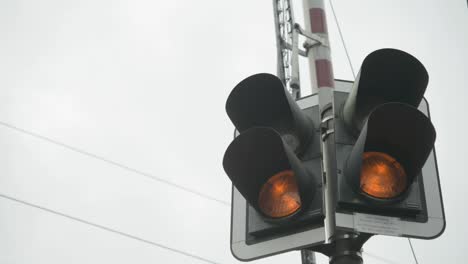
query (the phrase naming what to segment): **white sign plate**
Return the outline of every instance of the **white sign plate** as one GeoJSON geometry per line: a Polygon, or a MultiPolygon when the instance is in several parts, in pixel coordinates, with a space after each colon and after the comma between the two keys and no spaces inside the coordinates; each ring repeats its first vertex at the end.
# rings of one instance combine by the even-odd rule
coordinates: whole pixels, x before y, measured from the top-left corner
{"type": "Polygon", "coordinates": [[[365,214],[359,213],[354,213],[354,229],[357,231],[366,233],[379,234],[393,236],[401,236],[402,232],[401,233],[401,228],[399,224],[399,218],[393,217],[374,215],[365,214]]]}

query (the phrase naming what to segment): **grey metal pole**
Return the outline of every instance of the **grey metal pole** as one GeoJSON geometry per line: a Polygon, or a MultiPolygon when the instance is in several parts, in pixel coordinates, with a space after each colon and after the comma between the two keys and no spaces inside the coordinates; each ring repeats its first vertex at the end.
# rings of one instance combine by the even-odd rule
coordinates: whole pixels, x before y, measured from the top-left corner
{"type": "Polygon", "coordinates": [[[347,234],[345,233],[343,234],[336,235],[334,240],[335,244],[334,250],[330,256],[329,264],[363,264],[362,253],[360,246],[360,242],[358,248],[352,239],[357,237],[355,234],[347,234]]]}
{"type": "Polygon", "coordinates": [[[327,233],[327,241],[331,241],[335,233],[335,213],[337,176],[336,169],[335,147],[334,126],[334,105],[333,94],[335,86],[331,58],[331,52],[328,39],[328,31],[323,0],[303,0],[304,15],[306,27],[312,34],[316,34],[320,36],[326,41],[326,45],[316,45],[309,48],[308,55],[312,87],[316,87],[318,93],[320,117],[322,121],[321,125],[322,135],[323,170],[326,180],[324,184],[326,217],[325,222],[327,233]]]}
{"type": "Polygon", "coordinates": [[[322,169],[325,176],[324,186],[325,204],[325,214],[326,242],[334,244],[333,250],[327,255],[330,257],[330,264],[362,264],[361,249],[362,243],[357,249],[354,242],[356,235],[349,233],[337,231],[335,215],[336,211],[337,177],[334,129],[335,108],[334,103],[334,89],[335,85],[331,57],[331,49],[329,44],[327,23],[323,0],[303,0],[304,15],[306,30],[323,38],[326,41],[320,45],[314,45],[309,47],[308,54],[312,91],[312,93],[318,92],[322,137],[321,147],[323,156],[322,169]]]}
{"type": "Polygon", "coordinates": [[[302,264],[316,264],[317,262],[316,263],[315,253],[312,251],[307,249],[303,249],[302,251],[301,249],[301,256],[302,264]]]}
{"type": "Polygon", "coordinates": [[[284,72],[283,56],[282,51],[283,47],[283,43],[281,34],[280,29],[279,13],[278,6],[278,1],[276,0],[272,0],[273,4],[273,8],[275,25],[275,31],[277,50],[277,77],[282,81],[285,86],[286,84],[286,80],[284,72]]]}
{"type": "Polygon", "coordinates": [[[290,0],[273,0],[273,7],[275,23],[275,29],[277,49],[277,72],[278,76],[291,93],[292,97],[296,100],[300,98],[300,85],[299,70],[298,55],[299,49],[297,44],[298,40],[298,33],[294,27],[295,23],[293,11],[290,0]]]}
{"type": "Polygon", "coordinates": [[[275,19],[275,28],[277,47],[278,77],[291,88],[293,98],[297,99],[300,95],[298,60],[298,31],[314,41],[305,43],[309,62],[312,93],[318,93],[319,103],[321,139],[322,158],[322,170],[325,176],[323,185],[325,198],[325,212],[326,244],[312,249],[301,249],[301,259],[303,264],[316,264],[314,251],[320,252],[330,257],[330,264],[362,264],[361,247],[370,236],[362,236],[352,233],[341,232],[336,230],[335,210],[337,189],[337,175],[335,145],[334,128],[335,109],[334,104],[334,79],[331,58],[331,52],[328,37],[328,31],[323,0],[303,0],[306,33],[295,24],[292,11],[292,7],[289,0],[273,0],[273,7],[275,19]],[[292,54],[289,60],[284,62],[283,52],[289,53],[288,48],[292,54]]]}

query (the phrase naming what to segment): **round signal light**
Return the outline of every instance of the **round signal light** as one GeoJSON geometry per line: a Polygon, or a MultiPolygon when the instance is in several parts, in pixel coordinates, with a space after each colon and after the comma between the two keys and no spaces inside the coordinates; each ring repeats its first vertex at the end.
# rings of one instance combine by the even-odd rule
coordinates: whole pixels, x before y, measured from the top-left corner
{"type": "Polygon", "coordinates": [[[406,190],[408,184],[406,172],[401,164],[394,158],[387,154],[380,152],[365,152],[363,155],[363,160],[360,178],[360,189],[366,194],[372,197],[383,199],[391,199],[397,197],[406,190]]]}
{"type": "Polygon", "coordinates": [[[296,180],[292,170],[286,170],[278,173],[271,177],[261,188],[258,201],[260,210],[266,215],[272,218],[282,218],[293,214],[301,208],[301,203],[296,180]]]}

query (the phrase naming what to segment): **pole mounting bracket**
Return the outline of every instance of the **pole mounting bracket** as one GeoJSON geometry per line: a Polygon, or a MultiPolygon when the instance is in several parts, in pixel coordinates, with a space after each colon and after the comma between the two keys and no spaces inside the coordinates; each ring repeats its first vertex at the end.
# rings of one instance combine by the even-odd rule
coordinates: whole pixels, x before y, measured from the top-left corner
{"type": "Polygon", "coordinates": [[[307,249],[312,251],[321,253],[331,258],[338,258],[344,256],[348,256],[353,255],[357,257],[361,258],[362,252],[362,247],[366,241],[372,237],[372,234],[360,233],[344,233],[336,236],[333,241],[329,244],[323,244],[312,247],[307,249]]]}
{"type": "Polygon", "coordinates": [[[321,135],[322,141],[325,141],[329,135],[333,134],[335,132],[334,130],[334,126],[333,122],[335,117],[334,116],[332,109],[333,109],[331,104],[327,104],[322,111],[321,116],[321,125],[320,123],[321,135]]]}
{"type": "Polygon", "coordinates": [[[303,46],[306,50],[305,52],[305,56],[307,56],[309,50],[314,47],[318,46],[322,46],[329,47],[329,41],[325,38],[317,34],[315,34],[306,30],[302,28],[299,24],[295,23],[294,25],[294,29],[301,35],[307,38],[308,39],[304,42],[303,46]]]}

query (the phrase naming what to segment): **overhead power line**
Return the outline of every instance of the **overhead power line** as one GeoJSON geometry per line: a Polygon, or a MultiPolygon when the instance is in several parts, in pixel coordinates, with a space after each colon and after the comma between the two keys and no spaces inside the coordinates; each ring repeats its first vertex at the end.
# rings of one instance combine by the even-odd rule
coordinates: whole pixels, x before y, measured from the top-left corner
{"type": "Polygon", "coordinates": [[[220,203],[227,206],[231,206],[229,202],[213,197],[193,189],[188,188],[186,187],[167,180],[153,175],[149,173],[141,171],[118,162],[109,159],[92,153],[75,147],[51,138],[24,129],[2,121],[0,121],[0,125],[11,129],[16,131],[42,140],[47,142],[64,148],[83,155],[99,160],[108,164],[136,174],[150,179],[179,189],[196,195],[206,199],[220,203]]]}
{"type": "Polygon", "coordinates": [[[123,232],[113,228],[108,227],[95,223],[73,216],[51,209],[16,198],[0,193],[0,197],[23,205],[31,207],[56,215],[87,225],[109,232],[128,238],[150,245],[180,254],[189,257],[208,263],[217,264],[221,264],[218,262],[216,262],[178,249],[167,246],[163,244],[151,241],[128,233],[123,232]]]}
{"type": "Polygon", "coordinates": [[[368,251],[363,251],[364,254],[367,255],[372,258],[379,260],[381,262],[383,262],[389,264],[398,264],[398,263],[391,260],[387,259],[383,257],[381,257],[372,253],[366,252],[368,251]]]}
{"type": "Polygon", "coordinates": [[[345,51],[350,68],[354,78],[356,78],[355,72],[353,67],[349,53],[345,42],[344,39],[338,19],[333,6],[332,0],[329,0],[330,5],[334,18],[336,24],[338,29],[339,35],[345,51]]]}
{"type": "Polygon", "coordinates": [[[409,237],[408,240],[413,256],[416,264],[419,264],[418,260],[415,253],[412,243],[409,237]]]}

